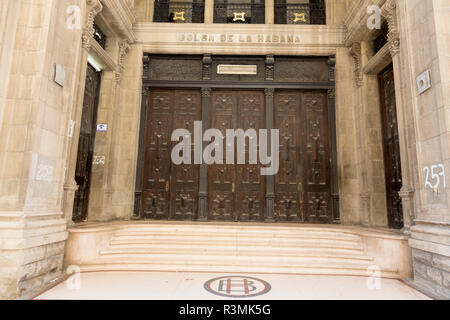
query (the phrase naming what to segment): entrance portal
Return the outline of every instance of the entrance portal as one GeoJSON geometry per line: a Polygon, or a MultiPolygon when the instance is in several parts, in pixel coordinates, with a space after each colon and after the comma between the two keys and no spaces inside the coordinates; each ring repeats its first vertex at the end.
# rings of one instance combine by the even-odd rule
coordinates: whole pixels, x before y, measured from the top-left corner
{"type": "Polygon", "coordinates": [[[94,147],[99,96],[101,77],[101,72],[97,72],[89,63],[87,69],[86,81],[84,95],[82,115],[80,130],[75,179],[79,189],[75,193],[73,212],[73,221],[78,222],[85,220],[87,218],[89,195],[90,179],[94,147]]]}
{"type": "MultiPolygon", "coordinates": [[[[215,56],[155,55],[144,54],[144,58],[141,120],[135,196],[134,218],[140,219],[261,222],[284,222],[339,223],[339,196],[337,178],[337,158],[334,101],[334,57],[215,56]],[[255,132],[278,130],[279,136],[278,145],[273,148],[277,153],[279,161],[273,166],[254,160],[255,147],[261,139],[253,140],[255,132]],[[222,143],[223,153],[215,154],[217,149],[210,146],[214,141],[203,142],[203,148],[217,161],[212,164],[200,164],[200,152],[194,150],[196,145],[202,144],[200,127],[204,133],[227,136],[227,131],[240,136],[234,142],[234,154],[226,152],[228,139],[222,143]],[[192,146],[190,159],[197,159],[191,164],[183,163],[181,157],[172,163],[172,150],[188,150],[189,142],[192,146]],[[262,168],[274,168],[275,175],[262,175],[262,168]],[[220,158],[225,155],[230,158],[222,164],[220,158]],[[242,142],[246,131],[245,148],[242,142]],[[172,132],[178,138],[172,141],[172,132]]],[[[271,154],[272,145],[266,147],[271,154]]]]}
{"type": "MultiPolygon", "coordinates": [[[[276,90],[274,96],[274,128],[280,130],[280,168],[275,180],[274,221],[291,221],[317,223],[332,223],[331,206],[331,196],[330,139],[327,98],[327,92],[320,90],[276,90]]],[[[201,121],[201,91],[194,89],[151,89],[149,95],[148,102],[143,170],[142,217],[152,219],[193,220],[197,218],[199,175],[199,165],[191,164],[174,165],[171,160],[171,150],[177,142],[171,142],[171,133],[176,129],[185,128],[193,135],[195,121],[201,121]]],[[[246,164],[213,164],[208,167],[207,181],[208,189],[208,219],[219,221],[265,221],[266,177],[260,174],[261,164],[249,164],[249,142],[247,137],[246,148],[246,164]]],[[[218,89],[212,91],[210,103],[211,120],[207,127],[219,129],[225,137],[227,129],[266,129],[265,99],[264,92],[260,90],[230,90],[218,89]]]]}

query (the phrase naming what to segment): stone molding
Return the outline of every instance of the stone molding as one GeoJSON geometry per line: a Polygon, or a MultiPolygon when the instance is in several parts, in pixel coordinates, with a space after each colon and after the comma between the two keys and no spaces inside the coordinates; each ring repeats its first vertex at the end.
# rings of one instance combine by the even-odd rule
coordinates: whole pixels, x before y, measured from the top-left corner
{"type": "Polygon", "coordinates": [[[337,48],[342,47],[346,31],[345,27],[341,26],[319,25],[293,25],[288,27],[281,25],[207,24],[209,25],[191,23],[187,24],[153,23],[147,22],[143,23],[136,23],[134,30],[140,42],[143,46],[143,51],[155,54],[201,54],[208,53],[214,55],[235,54],[244,50],[255,55],[320,55],[327,56],[336,54],[337,48]],[[294,37],[294,42],[279,41],[283,36],[284,40],[288,35],[294,37]],[[220,36],[232,36],[234,41],[222,41],[220,36]],[[258,36],[263,36],[263,42],[258,36]],[[211,42],[210,38],[215,38],[211,42]],[[250,37],[252,41],[247,41],[250,37]]]}
{"type": "Polygon", "coordinates": [[[388,44],[386,44],[382,49],[378,51],[376,55],[373,56],[363,68],[362,70],[364,74],[371,75],[377,75],[384,69],[392,62],[392,60],[388,44]]]}
{"type": "Polygon", "coordinates": [[[136,21],[136,13],[135,13],[132,1],[126,0],[121,1],[113,0],[101,0],[106,10],[103,10],[102,14],[106,20],[110,23],[113,28],[115,33],[129,43],[133,43],[137,40],[133,31],[133,26],[136,21]]]}
{"type": "Polygon", "coordinates": [[[117,70],[117,64],[112,58],[108,52],[106,52],[92,37],[91,41],[90,54],[94,55],[105,65],[101,66],[104,67],[106,71],[107,70],[117,70]]]}

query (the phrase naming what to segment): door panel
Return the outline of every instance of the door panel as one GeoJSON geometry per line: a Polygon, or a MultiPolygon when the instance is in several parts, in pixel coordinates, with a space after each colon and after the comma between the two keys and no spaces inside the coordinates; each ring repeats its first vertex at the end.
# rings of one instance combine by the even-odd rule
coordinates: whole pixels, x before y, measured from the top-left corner
{"type": "MultiPolygon", "coordinates": [[[[149,107],[148,111],[144,154],[143,187],[142,205],[144,218],[159,219],[192,220],[195,216],[197,204],[198,176],[198,166],[191,164],[173,165],[171,158],[171,151],[176,142],[171,142],[171,135],[174,129],[188,129],[193,136],[194,122],[201,119],[201,98],[199,90],[187,90],[155,89],[150,92],[148,100],[149,107]]],[[[191,156],[193,161],[193,153],[191,156]]]]}
{"type": "MultiPolygon", "coordinates": [[[[223,221],[262,221],[264,217],[264,177],[260,175],[260,165],[249,164],[249,139],[246,138],[246,164],[237,164],[237,145],[235,141],[235,165],[210,165],[209,170],[209,219],[223,221]]],[[[264,113],[264,93],[260,91],[249,91],[225,90],[212,92],[211,127],[221,130],[222,134],[226,137],[226,129],[241,129],[246,130],[252,128],[258,130],[264,127],[265,120],[264,113]]]]}
{"type": "Polygon", "coordinates": [[[275,210],[274,215],[277,221],[304,221],[312,223],[326,223],[331,222],[330,190],[331,180],[329,145],[330,138],[328,114],[327,94],[323,91],[276,91],[274,98],[275,128],[280,130],[280,172],[275,178],[275,210]]]}
{"type": "MultiPolygon", "coordinates": [[[[235,221],[235,204],[234,197],[235,169],[234,165],[220,164],[209,165],[208,173],[209,199],[209,219],[221,221],[235,221]]],[[[211,128],[215,128],[220,130],[223,136],[227,135],[225,130],[234,128],[234,122],[233,115],[236,109],[237,99],[236,95],[232,92],[228,91],[214,91],[212,94],[211,119],[211,128]]]]}
{"type": "Polygon", "coordinates": [[[305,208],[305,221],[312,223],[332,223],[331,208],[331,199],[330,188],[331,184],[330,137],[330,132],[328,114],[327,92],[321,91],[315,91],[313,92],[303,92],[301,105],[305,115],[304,125],[306,130],[304,134],[305,143],[304,148],[305,165],[303,166],[306,185],[304,186],[305,190],[304,198],[305,208]]]}
{"type": "MultiPolygon", "coordinates": [[[[236,164],[236,200],[236,213],[239,221],[264,221],[265,193],[265,178],[260,173],[261,166],[259,160],[257,164],[249,164],[249,147],[250,143],[249,138],[246,138],[246,164],[242,165],[236,164]]],[[[260,129],[265,128],[265,97],[263,92],[257,91],[240,91],[238,95],[237,107],[237,126],[234,128],[239,128],[245,131],[249,129],[254,129],[258,135],[260,129]]]]}
{"type": "Polygon", "coordinates": [[[395,94],[394,72],[391,66],[388,70],[381,74],[380,79],[381,108],[384,160],[385,166],[385,175],[388,212],[388,223],[391,228],[399,229],[403,228],[403,215],[402,202],[399,193],[402,187],[401,159],[400,154],[399,136],[397,118],[395,94]]]}
{"type": "Polygon", "coordinates": [[[302,169],[302,163],[300,155],[300,150],[302,138],[302,131],[298,124],[301,118],[300,95],[300,91],[276,91],[274,98],[274,128],[280,130],[280,167],[278,175],[275,176],[275,191],[274,216],[277,221],[303,221],[301,206],[302,202],[301,185],[303,180],[302,169]]]}
{"type": "Polygon", "coordinates": [[[96,71],[93,67],[88,64],[87,69],[86,80],[83,104],[82,117],[80,127],[80,132],[78,148],[77,161],[75,175],[75,180],[79,188],[75,193],[73,212],[73,221],[78,222],[85,220],[87,216],[88,209],[90,180],[93,157],[96,127],[97,113],[101,77],[101,73],[96,71]]]}

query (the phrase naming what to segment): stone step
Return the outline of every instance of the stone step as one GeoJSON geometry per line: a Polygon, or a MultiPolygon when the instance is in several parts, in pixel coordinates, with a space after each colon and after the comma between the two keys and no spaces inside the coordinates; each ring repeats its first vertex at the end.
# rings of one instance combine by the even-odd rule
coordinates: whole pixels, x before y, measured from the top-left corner
{"type": "Polygon", "coordinates": [[[301,227],[273,227],[261,226],[255,227],[247,226],[235,227],[227,225],[223,226],[209,226],[200,224],[196,227],[190,225],[186,226],[159,225],[153,226],[137,226],[120,230],[115,233],[116,236],[139,235],[143,234],[156,233],[161,234],[165,233],[172,234],[186,234],[190,233],[195,234],[203,234],[205,235],[221,233],[225,235],[248,234],[252,235],[256,234],[263,235],[277,235],[281,234],[286,235],[295,235],[311,237],[311,236],[336,238],[342,239],[355,240],[359,239],[359,236],[352,233],[341,230],[325,229],[301,227]]]}
{"type": "Polygon", "coordinates": [[[273,244],[269,246],[265,244],[256,245],[252,244],[241,244],[213,243],[209,242],[205,243],[192,244],[184,242],[173,242],[169,244],[165,242],[161,242],[144,244],[131,244],[127,242],[122,244],[114,244],[110,246],[110,250],[127,250],[130,252],[139,252],[137,253],[159,250],[168,250],[176,252],[196,251],[197,252],[224,251],[230,251],[242,253],[244,252],[263,253],[269,253],[274,255],[281,254],[291,254],[298,255],[314,253],[329,254],[337,254],[362,255],[364,252],[362,248],[344,248],[333,246],[316,246],[312,247],[308,245],[304,246],[299,245],[287,246],[283,244],[275,245],[273,244]]]}
{"type": "Polygon", "coordinates": [[[307,265],[332,266],[338,268],[345,266],[355,265],[359,267],[370,266],[373,260],[367,257],[333,256],[314,254],[306,256],[266,255],[255,255],[249,256],[220,252],[212,252],[207,254],[195,253],[179,253],[175,254],[171,252],[157,252],[133,253],[103,250],[101,254],[100,260],[105,261],[113,261],[116,263],[151,263],[174,263],[190,265],[196,265],[200,264],[205,265],[213,264],[220,265],[267,265],[271,266],[282,265],[307,265]]]}
{"type": "Polygon", "coordinates": [[[155,231],[116,233],[113,238],[131,237],[135,238],[140,237],[193,237],[201,237],[205,238],[222,237],[231,239],[238,238],[243,238],[247,237],[272,239],[277,238],[287,238],[310,239],[317,239],[345,241],[355,242],[360,240],[360,238],[356,236],[350,236],[345,234],[331,233],[325,233],[321,234],[317,233],[305,233],[301,232],[297,233],[284,233],[252,232],[232,232],[225,230],[217,230],[213,232],[189,232],[182,230],[175,232],[167,232],[156,230],[155,231]]]}
{"type": "Polygon", "coordinates": [[[113,247],[99,252],[103,256],[120,255],[118,256],[129,255],[145,258],[154,258],[159,255],[189,256],[193,255],[195,256],[199,255],[203,257],[208,256],[214,259],[217,257],[225,256],[240,257],[279,257],[298,258],[313,257],[331,259],[350,259],[372,261],[374,260],[370,257],[366,256],[361,252],[354,252],[352,253],[339,251],[334,249],[322,250],[307,248],[303,250],[281,250],[269,248],[265,250],[260,250],[256,251],[251,249],[231,248],[220,249],[216,247],[209,248],[184,249],[168,247],[157,248],[153,247],[150,248],[146,247],[123,247],[121,248],[113,247]]]}
{"type": "Polygon", "coordinates": [[[110,243],[112,245],[123,244],[142,244],[165,243],[169,245],[174,242],[177,243],[183,243],[195,245],[200,245],[203,243],[207,243],[219,245],[221,244],[236,245],[250,245],[281,246],[292,246],[296,245],[303,246],[317,246],[347,248],[357,249],[362,247],[360,241],[354,241],[330,239],[315,239],[300,237],[285,237],[281,235],[271,238],[255,236],[247,236],[231,237],[227,236],[213,235],[206,237],[202,235],[194,235],[190,234],[186,235],[181,234],[179,235],[153,234],[155,235],[129,236],[120,236],[113,238],[110,243]]]}
{"type": "MultiPolygon", "coordinates": [[[[190,272],[230,273],[237,273],[250,274],[254,273],[273,274],[295,274],[318,275],[341,275],[368,276],[367,266],[358,266],[346,265],[339,268],[314,265],[309,265],[285,266],[279,265],[275,266],[239,265],[216,265],[212,264],[206,265],[192,265],[180,264],[169,262],[164,264],[159,262],[155,263],[114,263],[112,260],[109,264],[109,262],[86,264],[80,266],[81,272],[106,271],[159,271],[190,272]]],[[[398,278],[397,270],[381,270],[381,277],[386,278],[398,278]]]]}

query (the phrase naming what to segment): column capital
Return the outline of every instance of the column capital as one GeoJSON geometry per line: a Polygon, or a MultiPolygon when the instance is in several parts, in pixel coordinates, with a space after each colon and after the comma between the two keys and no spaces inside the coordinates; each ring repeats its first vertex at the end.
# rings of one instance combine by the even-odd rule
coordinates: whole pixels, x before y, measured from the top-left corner
{"type": "Polygon", "coordinates": [[[202,97],[210,97],[212,89],[208,87],[204,87],[202,88],[201,89],[201,93],[202,97]]]}
{"type": "Polygon", "coordinates": [[[274,93],[275,89],[273,88],[266,88],[264,91],[266,97],[273,97],[274,95],[274,93]]]}
{"type": "Polygon", "coordinates": [[[331,99],[335,99],[335,88],[331,88],[327,90],[328,94],[328,97],[331,99]]]}

